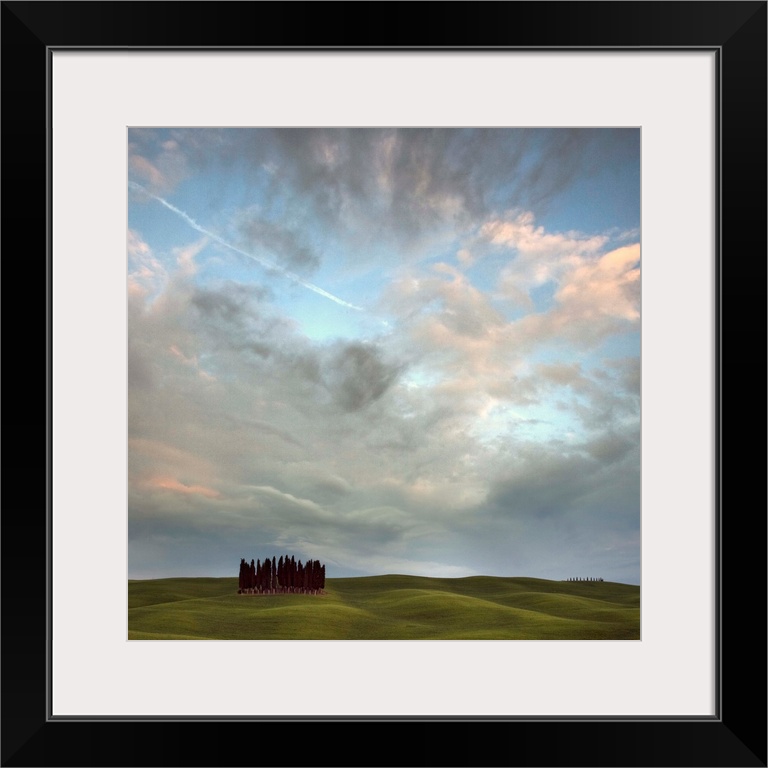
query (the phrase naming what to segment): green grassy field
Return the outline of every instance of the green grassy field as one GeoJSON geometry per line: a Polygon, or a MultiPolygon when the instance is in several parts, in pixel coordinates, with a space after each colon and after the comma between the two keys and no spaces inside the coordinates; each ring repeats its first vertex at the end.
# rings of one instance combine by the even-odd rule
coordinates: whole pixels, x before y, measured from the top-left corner
{"type": "Polygon", "coordinates": [[[128,580],[128,634],[130,640],[291,640],[325,639],[376,640],[448,639],[459,640],[564,640],[587,639],[639,640],[640,636],[640,586],[608,582],[565,582],[528,578],[474,577],[447,579],[394,575],[371,577],[328,579],[324,595],[237,595],[237,578],[178,578],[151,580],[128,580]]]}

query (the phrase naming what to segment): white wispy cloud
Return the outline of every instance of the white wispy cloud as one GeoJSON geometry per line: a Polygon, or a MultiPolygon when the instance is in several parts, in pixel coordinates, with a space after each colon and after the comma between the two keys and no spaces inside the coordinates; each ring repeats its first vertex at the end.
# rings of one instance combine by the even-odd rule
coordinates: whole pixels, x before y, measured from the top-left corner
{"type": "Polygon", "coordinates": [[[340,298],[316,285],[303,279],[298,275],[275,263],[254,254],[245,251],[233,245],[201,225],[185,212],[158,195],[154,194],[138,183],[129,180],[129,188],[147,195],[158,202],[184,220],[190,227],[203,234],[224,247],[238,254],[254,261],[266,269],[276,272],[311,291],[340,305],[358,311],[362,311],[362,307],[357,306],[340,298]]]}

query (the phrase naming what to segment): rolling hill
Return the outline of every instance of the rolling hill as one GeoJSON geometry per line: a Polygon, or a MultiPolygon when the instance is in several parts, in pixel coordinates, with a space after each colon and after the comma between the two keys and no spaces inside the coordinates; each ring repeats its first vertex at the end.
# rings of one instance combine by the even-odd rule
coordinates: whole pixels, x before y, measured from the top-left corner
{"type": "Polygon", "coordinates": [[[315,596],[295,594],[257,595],[237,595],[237,578],[175,578],[151,580],[128,580],[128,640],[413,640],[417,639],[476,640],[640,640],[640,586],[609,582],[566,582],[529,578],[479,576],[451,579],[399,575],[327,579],[325,594],[315,596]]]}

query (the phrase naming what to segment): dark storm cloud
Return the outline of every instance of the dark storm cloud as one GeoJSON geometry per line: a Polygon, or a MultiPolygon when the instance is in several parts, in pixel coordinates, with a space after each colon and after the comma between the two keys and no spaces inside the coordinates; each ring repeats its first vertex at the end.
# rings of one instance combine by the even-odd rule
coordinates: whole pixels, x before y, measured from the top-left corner
{"type": "Polygon", "coordinates": [[[236,283],[227,283],[215,289],[195,289],[191,296],[190,305],[196,310],[200,321],[196,329],[209,338],[216,348],[249,352],[264,359],[272,355],[281,338],[292,333],[292,327],[287,321],[272,314],[261,306],[271,294],[260,286],[247,286],[236,283]]]}
{"type": "Polygon", "coordinates": [[[245,326],[248,321],[261,318],[262,314],[259,305],[271,294],[263,287],[232,282],[228,282],[219,288],[213,289],[197,289],[192,296],[191,301],[192,305],[208,318],[220,320],[229,325],[245,326]]]}
{"type": "Polygon", "coordinates": [[[639,445],[639,435],[628,436],[615,433],[607,433],[588,442],[584,447],[592,457],[604,465],[608,464],[612,464],[622,459],[634,448],[639,445]]]}
{"type": "Polygon", "coordinates": [[[331,350],[325,369],[325,382],[335,401],[343,410],[348,412],[359,411],[382,397],[397,379],[403,369],[402,365],[385,361],[380,350],[370,344],[354,342],[350,343],[340,343],[331,350]]]}
{"type": "Polygon", "coordinates": [[[267,250],[289,269],[306,274],[316,270],[320,264],[320,257],[307,244],[303,243],[298,234],[282,225],[250,213],[239,225],[239,231],[243,241],[242,247],[247,250],[262,248],[267,250]]]}

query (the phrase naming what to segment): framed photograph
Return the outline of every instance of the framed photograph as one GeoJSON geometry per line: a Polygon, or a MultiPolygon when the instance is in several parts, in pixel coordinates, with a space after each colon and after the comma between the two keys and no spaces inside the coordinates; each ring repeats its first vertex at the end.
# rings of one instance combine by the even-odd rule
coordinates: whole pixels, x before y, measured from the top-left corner
{"type": "MultiPolygon", "coordinates": [[[[43,262],[46,291],[46,514],[4,515],[3,765],[404,764],[766,766],[764,452],[722,441],[765,399],[766,7],[765,2],[444,4],[439,28],[410,43],[332,46],[252,28],[252,3],[188,4],[186,23],[177,24],[179,4],[3,3],[5,221],[27,258],[14,260],[6,238],[6,268],[43,262]],[[374,754],[339,747],[339,725],[361,729],[374,754]],[[313,738],[288,746],[263,735],[311,725],[313,738]],[[746,594],[758,616],[744,616],[746,594]]],[[[281,25],[328,16],[330,5],[263,4],[281,25]]],[[[346,4],[345,17],[362,23],[373,5],[346,4]]],[[[373,6],[396,16],[407,6],[373,6]]]]}

